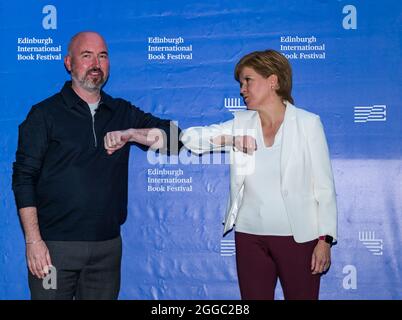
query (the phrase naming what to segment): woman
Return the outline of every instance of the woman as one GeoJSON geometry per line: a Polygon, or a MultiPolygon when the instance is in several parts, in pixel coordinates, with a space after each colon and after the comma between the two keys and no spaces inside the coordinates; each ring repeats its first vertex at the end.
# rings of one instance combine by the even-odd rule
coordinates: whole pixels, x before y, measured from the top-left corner
{"type": "Polygon", "coordinates": [[[295,107],[291,96],[292,76],[290,64],[282,54],[273,50],[253,52],[243,57],[235,67],[235,78],[240,84],[240,91],[248,110],[235,113],[234,119],[220,124],[204,127],[193,127],[184,131],[182,141],[187,148],[198,154],[213,151],[229,151],[231,155],[231,170],[230,197],[224,225],[224,235],[235,226],[236,258],[238,278],[242,299],[273,299],[276,283],[279,277],[285,299],[318,299],[319,293],[320,275],[330,267],[330,248],[337,235],[337,213],[335,189],[327,144],[320,118],[316,115],[295,107]]]}

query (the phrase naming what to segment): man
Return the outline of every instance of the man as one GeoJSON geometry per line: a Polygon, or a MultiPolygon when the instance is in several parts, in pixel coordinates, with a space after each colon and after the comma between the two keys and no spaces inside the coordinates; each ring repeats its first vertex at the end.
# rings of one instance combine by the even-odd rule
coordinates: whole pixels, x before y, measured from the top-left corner
{"type": "Polygon", "coordinates": [[[107,46],[103,38],[96,32],[80,32],[72,38],[68,48],[68,53],[64,60],[65,66],[71,75],[71,81],[67,81],[60,92],[32,107],[25,121],[20,125],[18,148],[13,168],[13,189],[25,235],[29,285],[32,299],[117,299],[120,287],[121,244],[120,225],[124,223],[127,213],[127,194],[129,142],[164,150],[171,151],[169,143],[171,136],[177,139],[179,129],[167,120],[162,120],[142,111],[125,100],[113,98],[101,90],[109,76],[109,62],[107,46]],[[55,268],[58,289],[45,289],[43,281],[51,265],[55,268]],[[176,129],[174,134],[170,134],[170,128],[176,129]]]}

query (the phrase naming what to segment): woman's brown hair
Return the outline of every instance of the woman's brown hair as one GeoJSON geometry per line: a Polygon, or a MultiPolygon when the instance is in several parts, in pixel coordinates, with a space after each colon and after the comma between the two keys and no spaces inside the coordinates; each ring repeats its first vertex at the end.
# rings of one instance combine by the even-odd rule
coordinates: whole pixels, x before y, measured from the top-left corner
{"type": "Polygon", "coordinates": [[[275,74],[278,78],[278,84],[279,88],[275,90],[279,96],[293,104],[294,102],[291,95],[292,87],[292,70],[289,61],[280,53],[274,50],[267,50],[263,51],[256,51],[248,54],[241,58],[239,62],[236,65],[234,73],[235,78],[238,82],[240,73],[244,67],[250,67],[256,71],[257,73],[266,78],[273,74],[275,74]]]}

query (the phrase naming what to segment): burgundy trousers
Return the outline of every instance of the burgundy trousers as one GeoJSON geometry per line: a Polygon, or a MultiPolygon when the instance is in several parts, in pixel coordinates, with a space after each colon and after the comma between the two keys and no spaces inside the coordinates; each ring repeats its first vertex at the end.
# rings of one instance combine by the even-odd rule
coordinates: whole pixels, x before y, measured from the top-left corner
{"type": "Polygon", "coordinates": [[[311,270],[311,262],[312,254],[318,240],[315,240],[303,243],[296,243],[292,236],[261,236],[238,232],[235,232],[236,254],[237,271],[241,297],[244,300],[273,300],[277,279],[279,278],[283,291],[285,300],[318,300],[319,294],[320,278],[320,274],[312,275],[311,270]]]}

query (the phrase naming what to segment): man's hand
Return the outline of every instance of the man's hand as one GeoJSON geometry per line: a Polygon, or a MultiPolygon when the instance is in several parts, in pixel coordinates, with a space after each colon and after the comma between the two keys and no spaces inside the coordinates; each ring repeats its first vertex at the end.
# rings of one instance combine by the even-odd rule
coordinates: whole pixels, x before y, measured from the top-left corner
{"type": "Polygon", "coordinates": [[[109,155],[123,147],[127,142],[136,142],[148,146],[154,150],[162,148],[164,144],[164,139],[162,130],[155,128],[146,128],[144,129],[130,129],[119,131],[115,131],[109,132],[105,135],[104,140],[105,148],[109,155]]]}
{"type": "Polygon", "coordinates": [[[329,244],[322,240],[319,240],[315,248],[314,249],[311,262],[311,268],[312,274],[317,274],[322,273],[327,271],[331,263],[331,259],[330,244],[329,244]]]}
{"type": "Polygon", "coordinates": [[[120,131],[115,131],[109,132],[105,135],[104,140],[105,149],[106,149],[108,154],[110,155],[121,148],[128,142],[132,139],[133,132],[131,131],[135,129],[130,129],[126,130],[120,131]]]}
{"type": "Polygon", "coordinates": [[[31,273],[39,279],[43,279],[49,272],[49,268],[52,264],[50,256],[49,251],[44,241],[40,240],[40,241],[34,243],[30,243],[26,244],[26,254],[28,267],[31,273]]]}
{"type": "Polygon", "coordinates": [[[19,209],[19,212],[25,235],[26,241],[26,252],[27,264],[30,271],[33,275],[41,279],[47,274],[49,273],[48,267],[52,265],[50,255],[47,247],[45,243],[41,238],[39,227],[36,207],[25,207],[19,209]]]}

